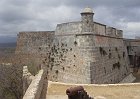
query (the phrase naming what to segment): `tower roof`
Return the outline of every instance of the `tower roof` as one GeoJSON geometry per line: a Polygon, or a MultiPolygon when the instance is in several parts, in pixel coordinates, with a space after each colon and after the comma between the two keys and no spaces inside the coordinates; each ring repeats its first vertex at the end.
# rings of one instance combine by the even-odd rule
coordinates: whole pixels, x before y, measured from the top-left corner
{"type": "Polygon", "coordinates": [[[90,7],[86,7],[82,12],[83,13],[93,13],[93,11],[90,7]]]}

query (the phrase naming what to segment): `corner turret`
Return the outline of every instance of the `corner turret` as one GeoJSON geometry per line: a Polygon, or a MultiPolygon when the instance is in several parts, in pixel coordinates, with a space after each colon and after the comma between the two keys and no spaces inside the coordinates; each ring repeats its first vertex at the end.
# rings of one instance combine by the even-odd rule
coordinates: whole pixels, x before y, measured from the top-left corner
{"type": "Polygon", "coordinates": [[[94,30],[93,25],[94,27],[93,17],[94,13],[92,9],[88,7],[87,7],[82,11],[81,15],[82,27],[82,32],[90,32],[88,33],[93,32],[93,28],[94,30]]]}

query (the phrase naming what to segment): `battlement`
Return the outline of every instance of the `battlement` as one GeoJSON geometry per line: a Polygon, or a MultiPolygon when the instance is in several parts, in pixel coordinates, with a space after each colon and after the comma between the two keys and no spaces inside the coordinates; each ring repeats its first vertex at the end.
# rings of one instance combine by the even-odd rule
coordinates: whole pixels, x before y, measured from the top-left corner
{"type": "Polygon", "coordinates": [[[111,27],[107,27],[106,31],[106,35],[113,37],[123,38],[123,31],[121,30],[119,30],[115,28],[111,27]]]}
{"type": "Polygon", "coordinates": [[[80,21],[78,22],[70,22],[66,23],[58,24],[55,31],[55,35],[69,35],[80,34],[82,31],[82,25],[80,21]]]}
{"type": "Polygon", "coordinates": [[[62,35],[66,35],[64,36],[68,35],[72,35],[83,34],[94,34],[107,36],[112,37],[119,38],[123,38],[123,31],[121,30],[119,30],[113,27],[110,27],[106,25],[96,22],[92,23],[94,24],[92,28],[93,28],[93,31],[91,32],[82,32],[83,28],[82,30],[82,22],[78,21],[80,22],[76,21],[78,22],[70,22],[66,23],[58,24],[55,31],[55,35],[60,35],[58,36],[62,35]]]}

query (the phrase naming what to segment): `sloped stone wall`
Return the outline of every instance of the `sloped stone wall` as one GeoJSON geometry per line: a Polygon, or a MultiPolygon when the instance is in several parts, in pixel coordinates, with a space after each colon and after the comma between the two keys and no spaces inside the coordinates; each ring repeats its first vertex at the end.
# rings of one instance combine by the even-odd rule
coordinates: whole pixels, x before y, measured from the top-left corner
{"type": "Polygon", "coordinates": [[[50,63],[47,70],[48,70],[48,74],[49,80],[55,81],[75,83],[90,83],[90,69],[87,64],[85,57],[86,56],[84,52],[83,54],[81,49],[79,49],[78,44],[77,37],[73,35],[69,36],[59,36],[55,37],[54,43],[52,49],[51,49],[52,51],[50,57],[50,63]]]}
{"type": "Polygon", "coordinates": [[[95,43],[94,47],[95,45],[96,52],[93,53],[96,53],[96,57],[95,59],[96,61],[91,63],[91,77],[92,83],[117,83],[119,82],[126,77],[130,73],[129,66],[128,54],[127,53],[126,47],[123,42],[123,39],[115,38],[100,36],[96,36],[94,37],[95,43]]]}
{"type": "Polygon", "coordinates": [[[44,64],[44,61],[47,61],[48,64],[48,56],[50,53],[50,51],[51,45],[54,39],[54,31],[37,31],[35,32],[20,32],[18,35],[16,51],[15,53],[20,57],[22,61],[22,65],[24,66],[27,65],[29,69],[30,72],[34,75],[36,74],[39,69],[40,71],[40,69],[42,65],[43,62],[44,64]]]}

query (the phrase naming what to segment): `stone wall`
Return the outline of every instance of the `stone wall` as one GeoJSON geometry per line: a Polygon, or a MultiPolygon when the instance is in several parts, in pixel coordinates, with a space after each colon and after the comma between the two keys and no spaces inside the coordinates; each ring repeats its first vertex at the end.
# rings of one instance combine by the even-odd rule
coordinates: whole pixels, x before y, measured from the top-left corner
{"type": "MultiPolygon", "coordinates": [[[[64,24],[63,24],[66,29],[62,30],[59,25],[56,29],[56,35],[54,35],[54,33],[39,32],[35,32],[21,33],[19,37],[19,42],[17,43],[18,47],[17,48],[16,53],[21,53],[27,55],[31,55],[31,58],[28,57],[28,61],[30,59],[29,63],[31,63],[31,59],[37,63],[32,65],[36,66],[46,66],[47,76],[49,80],[53,81],[57,81],[69,83],[117,83],[120,81],[130,73],[128,65],[128,57],[126,48],[124,45],[123,39],[119,37],[108,36],[104,35],[106,32],[100,35],[98,33],[96,34],[87,34],[79,33],[71,34],[74,33],[69,26],[66,28],[64,24]],[[43,36],[44,34],[48,36],[43,36]]],[[[99,32],[106,31],[106,29],[104,25],[101,27],[105,28],[99,32]]],[[[68,23],[71,24],[72,26],[72,23],[68,23]]]]}
{"type": "Polygon", "coordinates": [[[22,61],[22,65],[24,66],[27,65],[29,69],[30,72],[34,75],[36,74],[38,70],[40,70],[41,67],[43,62],[47,61],[48,64],[48,57],[50,53],[51,44],[52,44],[54,37],[54,31],[37,31],[35,32],[20,32],[18,35],[16,51],[15,53],[20,57],[22,61]]]}
{"type": "Polygon", "coordinates": [[[49,72],[49,80],[56,81],[64,82],[79,83],[90,83],[90,67],[88,66],[88,62],[86,60],[86,53],[84,53],[81,51],[83,50],[78,47],[78,38],[76,36],[72,35],[70,36],[57,36],[54,41],[53,47],[52,48],[52,52],[50,58],[51,63],[50,63],[48,68],[49,72]]]}
{"type": "Polygon", "coordinates": [[[112,37],[124,38],[123,37],[123,31],[121,30],[119,30],[113,27],[107,27],[106,30],[106,35],[112,37]]]}
{"type": "Polygon", "coordinates": [[[135,72],[137,72],[138,69],[136,69],[140,67],[140,40],[134,39],[125,39],[124,42],[126,44],[128,53],[130,66],[131,68],[135,68],[134,71],[135,72]]]}
{"type": "Polygon", "coordinates": [[[94,31],[96,34],[105,35],[106,35],[106,25],[101,24],[96,22],[94,22],[94,31]]]}
{"type": "Polygon", "coordinates": [[[27,89],[31,83],[34,78],[33,74],[32,76],[31,74],[28,70],[28,67],[27,66],[23,66],[23,78],[22,76],[23,84],[23,95],[24,95],[27,89]]]}
{"type": "Polygon", "coordinates": [[[128,58],[127,51],[125,46],[123,42],[123,39],[115,38],[100,36],[96,36],[94,37],[95,43],[94,47],[95,45],[96,52],[93,53],[96,53],[95,62],[91,62],[91,75],[92,83],[118,83],[120,81],[130,73],[129,67],[128,64],[129,63],[128,58]]]}
{"type": "MultiPolygon", "coordinates": [[[[43,83],[45,79],[44,76],[45,78],[44,73],[44,72],[45,71],[41,70],[39,72],[34,78],[28,88],[24,96],[23,95],[23,99],[42,99],[42,98],[39,97],[41,97],[41,93],[43,89],[43,83]]],[[[43,98],[43,99],[44,99],[46,98],[43,98]]]]}
{"type": "Polygon", "coordinates": [[[124,44],[122,37],[122,33],[123,31],[112,27],[108,27],[105,25],[100,23],[94,22],[93,17],[94,13],[90,10],[90,12],[82,12],[81,15],[81,21],[58,24],[56,28],[55,33],[53,32],[21,32],[19,35],[17,45],[16,53],[19,54],[27,56],[23,59],[26,60],[28,64],[26,65],[40,66],[36,68],[38,68],[41,66],[45,66],[46,68],[47,76],[49,80],[53,81],[57,81],[69,83],[117,83],[120,81],[130,73],[128,65],[128,57],[126,47],[124,44]]]}
{"type": "Polygon", "coordinates": [[[46,51],[47,50],[49,49],[53,40],[54,35],[54,31],[38,31],[34,32],[21,32],[18,34],[17,45],[16,50],[16,54],[20,53],[20,54],[24,53],[22,54],[39,54],[39,55],[43,53],[43,55],[46,51]],[[40,52],[42,53],[37,53],[40,52]]]}
{"type": "Polygon", "coordinates": [[[80,22],[68,22],[70,23],[66,23],[58,24],[55,31],[55,35],[65,35],[78,34],[82,32],[82,23],[80,22]]]}
{"type": "Polygon", "coordinates": [[[123,40],[124,39],[101,36],[89,35],[78,34],[80,35],[72,35],[56,36],[54,42],[53,46],[51,50],[52,51],[49,60],[50,58],[50,63],[47,70],[48,70],[49,80],[55,81],[77,83],[117,83],[127,76],[130,72],[128,65],[128,57],[126,48],[124,45],[123,40]]]}
{"type": "Polygon", "coordinates": [[[130,55],[136,55],[134,54],[139,55],[140,55],[140,40],[130,39],[126,39],[124,40],[127,47],[128,53],[130,55]]]}

